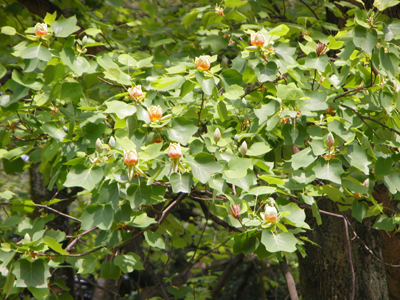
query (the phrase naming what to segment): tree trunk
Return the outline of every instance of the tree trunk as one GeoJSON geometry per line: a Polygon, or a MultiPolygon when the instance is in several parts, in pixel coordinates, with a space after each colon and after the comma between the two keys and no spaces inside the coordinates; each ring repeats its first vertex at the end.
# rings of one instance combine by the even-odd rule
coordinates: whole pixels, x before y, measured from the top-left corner
{"type": "MultiPolygon", "coordinates": [[[[304,258],[299,255],[299,266],[302,296],[304,300],[321,299],[334,299],[347,300],[352,299],[352,270],[349,258],[348,245],[343,218],[322,214],[322,225],[318,226],[310,211],[307,211],[307,222],[313,230],[307,232],[308,238],[320,246],[316,246],[309,243],[304,244],[308,255],[304,258]]],[[[351,254],[355,277],[354,292],[354,299],[373,300],[389,299],[387,284],[384,265],[364,247],[364,243],[379,257],[381,253],[381,245],[378,231],[371,229],[371,220],[365,220],[362,224],[353,219],[347,212],[346,216],[352,224],[352,228],[349,225],[349,234],[351,249],[351,254]],[[352,229],[353,228],[359,238],[351,240],[354,236],[352,229]]],[[[329,199],[324,198],[318,202],[320,209],[338,214],[341,214],[336,204],[329,199]]]]}

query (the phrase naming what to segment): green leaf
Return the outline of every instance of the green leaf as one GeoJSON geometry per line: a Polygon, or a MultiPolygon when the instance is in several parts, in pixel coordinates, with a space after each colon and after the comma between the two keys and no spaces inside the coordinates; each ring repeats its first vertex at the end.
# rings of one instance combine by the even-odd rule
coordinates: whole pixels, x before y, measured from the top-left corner
{"type": "Polygon", "coordinates": [[[105,110],[105,113],[115,113],[119,119],[124,119],[129,116],[134,115],[136,112],[136,107],[133,105],[120,101],[108,101],[110,102],[106,102],[107,108],[107,110],[105,110]]]}
{"type": "Polygon", "coordinates": [[[324,159],[320,158],[317,162],[313,169],[317,178],[321,179],[328,180],[334,183],[341,184],[341,176],[344,172],[341,161],[337,159],[334,159],[328,162],[327,163],[324,159]]]}
{"type": "Polygon", "coordinates": [[[253,143],[246,153],[249,156],[260,156],[271,151],[273,149],[265,142],[255,142],[257,143],[253,143]]]}
{"type": "Polygon", "coordinates": [[[130,273],[134,271],[135,270],[144,270],[144,268],[141,262],[139,257],[136,253],[130,252],[129,253],[115,256],[114,260],[114,264],[118,266],[122,271],[124,273],[130,273]]]}
{"type": "Polygon", "coordinates": [[[4,76],[6,74],[7,70],[4,66],[0,64],[0,78],[1,80],[4,76]]]}
{"type": "Polygon", "coordinates": [[[193,184],[192,175],[189,173],[180,174],[178,173],[172,173],[170,176],[170,181],[172,188],[173,192],[176,193],[182,192],[183,193],[190,193],[192,182],[193,184]]]}
{"type": "Polygon", "coordinates": [[[165,245],[164,241],[162,237],[159,233],[155,232],[150,232],[152,231],[148,230],[144,232],[144,235],[146,240],[149,245],[149,246],[154,247],[161,249],[165,249],[165,245]]]}
{"type": "Polygon", "coordinates": [[[293,155],[291,159],[292,167],[295,171],[296,170],[300,168],[305,168],[312,164],[316,159],[316,158],[313,154],[310,147],[308,148],[306,148],[297,153],[293,155]]]}
{"type": "Polygon", "coordinates": [[[162,186],[153,185],[149,185],[145,182],[141,182],[139,185],[135,184],[131,184],[127,190],[127,195],[126,197],[130,202],[132,208],[137,208],[143,205],[152,205],[164,201],[165,190],[166,188],[162,186]]]}
{"type": "Polygon", "coordinates": [[[352,215],[357,221],[362,222],[362,220],[366,217],[368,209],[368,204],[362,201],[357,200],[359,199],[354,199],[352,206],[352,215]]]}
{"type": "Polygon", "coordinates": [[[269,195],[275,192],[276,192],[276,187],[268,186],[258,186],[253,188],[248,191],[248,194],[253,195],[254,195],[257,197],[260,195],[269,195]]]}
{"type": "Polygon", "coordinates": [[[394,194],[398,192],[396,191],[400,191],[400,174],[392,170],[388,176],[384,176],[383,179],[385,184],[388,188],[390,192],[390,193],[394,194]]]}
{"type": "Polygon", "coordinates": [[[75,15],[69,18],[65,19],[62,15],[58,20],[53,22],[52,24],[52,28],[54,32],[55,36],[63,38],[65,38],[72,34],[80,29],[77,25],[76,27],[77,20],[75,15]]]}
{"type": "Polygon", "coordinates": [[[127,54],[120,54],[118,58],[118,62],[122,64],[123,65],[131,67],[136,67],[137,65],[137,61],[131,56],[127,54]]]}
{"type": "Polygon", "coordinates": [[[351,165],[357,168],[363,172],[365,173],[363,174],[369,175],[369,169],[368,167],[370,163],[367,157],[366,150],[362,148],[357,144],[353,143],[347,146],[347,148],[349,161],[351,165]]]}
{"type": "Polygon", "coordinates": [[[233,249],[234,253],[242,253],[246,255],[251,253],[255,251],[259,245],[259,240],[256,236],[256,230],[251,230],[253,231],[247,231],[243,233],[234,235],[234,242],[233,249]]]}
{"type": "Polygon", "coordinates": [[[303,91],[299,88],[293,83],[289,83],[288,85],[284,85],[282,84],[277,86],[277,92],[276,96],[283,100],[299,100],[304,96],[303,91]]]}
{"type": "Polygon", "coordinates": [[[379,216],[379,217],[375,222],[373,226],[373,228],[380,230],[391,231],[393,231],[396,226],[396,223],[393,218],[389,218],[389,217],[383,214],[379,216]]]}
{"type": "Polygon", "coordinates": [[[375,165],[375,174],[376,176],[381,175],[389,175],[391,171],[392,166],[394,162],[392,158],[390,157],[385,157],[387,158],[382,157],[378,157],[376,162],[375,165]]]}
{"type": "Polygon", "coordinates": [[[242,87],[238,85],[234,84],[234,85],[229,86],[228,90],[223,94],[224,97],[228,99],[233,100],[240,99],[244,94],[245,93],[243,87],[242,87]]]}
{"type": "Polygon", "coordinates": [[[81,230],[86,230],[96,225],[100,230],[106,230],[110,229],[114,219],[114,210],[111,204],[101,205],[95,204],[91,204],[86,208],[81,217],[82,224],[81,226],[81,230]]]}
{"type": "Polygon", "coordinates": [[[222,101],[218,101],[217,109],[218,113],[218,115],[223,122],[229,119],[228,112],[228,111],[224,102],[222,101]]]}
{"type": "Polygon", "coordinates": [[[107,280],[108,279],[115,279],[115,280],[119,279],[121,274],[121,270],[114,262],[108,261],[103,261],[100,267],[101,273],[102,278],[107,280]]]}
{"type": "Polygon", "coordinates": [[[76,103],[79,103],[80,98],[83,97],[83,89],[82,85],[76,82],[64,82],[61,87],[61,98],[64,100],[69,100],[76,103]]]}
{"type": "Polygon", "coordinates": [[[261,63],[259,63],[255,69],[255,73],[257,77],[258,81],[262,83],[268,81],[273,81],[276,79],[278,72],[277,66],[275,62],[268,62],[267,64],[261,63]]]}
{"type": "Polygon", "coordinates": [[[228,165],[229,169],[223,171],[226,176],[230,178],[240,178],[246,176],[247,173],[247,169],[250,168],[252,160],[250,159],[236,157],[231,159],[228,163],[228,165]]]}
{"type": "Polygon", "coordinates": [[[197,19],[197,14],[198,16],[199,12],[195,7],[193,10],[184,17],[182,23],[185,27],[186,29],[193,24],[196,19],[197,19]]]}
{"type": "Polygon", "coordinates": [[[49,25],[53,25],[51,24],[56,20],[57,16],[57,11],[53,11],[55,12],[52,14],[51,14],[47,12],[45,17],[43,21],[47,24],[49,25]]]}
{"type": "Polygon", "coordinates": [[[281,25],[279,25],[274,28],[267,33],[268,35],[281,36],[282,36],[286,35],[289,31],[290,30],[289,27],[283,24],[281,25]]]}
{"type": "Polygon", "coordinates": [[[385,39],[386,41],[390,41],[394,39],[398,39],[400,36],[400,20],[396,19],[392,19],[387,21],[383,24],[383,31],[385,35],[385,39]]]}
{"type": "Polygon", "coordinates": [[[267,104],[262,105],[260,109],[254,109],[254,112],[257,117],[258,117],[260,125],[269,119],[270,116],[272,116],[279,110],[280,106],[279,102],[275,101],[276,100],[272,100],[267,104]]]}
{"type": "Polygon", "coordinates": [[[41,128],[44,133],[46,133],[53,138],[58,140],[61,141],[64,139],[67,134],[65,132],[62,128],[57,127],[57,124],[53,122],[47,122],[43,124],[41,128]]]}
{"type": "Polygon", "coordinates": [[[95,166],[90,168],[86,168],[86,167],[82,165],[78,165],[72,167],[68,173],[64,186],[69,187],[74,187],[78,186],[90,191],[94,189],[96,185],[100,182],[103,177],[103,170],[100,166],[95,166]]]}
{"type": "Polygon", "coordinates": [[[216,162],[214,156],[210,154],[202,152],[196,155],[193,161],[189,161],[189,163],[192,168],[193,177],[197,179],[204,184],[210,179],[211,175],[212,175],[222,170],[222,166],[216,162]]]}
{"type": "Polygon", "coordinates": [[[201,72],[197,71],[196,70],[195,74],[197,81],[206,95],[212,95],[213,90],[215,86],[215,82],[213,77],[205,77],[201,72]]]}
{"type": "Polygon", "coordinates": [[[374,49],[378,41],[378,37],[377,33],[375,29],[367,29],[359,25],[358,25],[354,28],[353,33],[353,42],[355,46],[360,48],[366,52],[366,53],[371,54],[373,49],[374,49]]]}
{"type": "Polygon", "coordinates": [[[193,134],[197,131],[197,126],[193,125],[193,122],[181,117],[179,118],[174,118],[171,124],[171,128],[167,128],[167,135],[170,140],[176,142],[178,142],[184,145],[188,143],[193,134]]]}
{"type": "Polygon", "coordinates": [[[326,54],[319,56],[314,52],[311,52],[305,59],[305,64],[304,64],[307,68],[314,69],[318,70],[323,73],[326,69],[329,63],[329,62],[328,58],[326,54]]]}
{"type": "Polygon", "coordinates": [[[289,215],[285,215],[284,218],[288,220],[292,223],[297,227],[300,227],[310,229],[309,225],[305,222],[305,220],[306,216],[304,210],[300,208],[297,204],[293,203],[290,203],[284,206],[279,205],[278,208],[279,208],[279,212],[286,213],[284,212],[289,212],[290,214],[289,215]]]}
{"type": "Polygon", "coordinates": [[[205,48],[205,47],[210,46],[212,50],[215,53],[217,53],[222,49],[228,46],[228,40],[225,38],[221,37],[217,35],[212,35],[207,37],[199,44],[202,46],[205,48]]]}
{"type": "Polygon", "coordinates": [[[264,230],[262,233],[261,242],[265,247],[267,251],[272,253],[281,251],[285,252],[289,252],[289,253],[297,251],[296,244],[299,242],[291,232],[273,233],[272,232],[268,230],[264,230]]]}
{"type": "Polygon", "coordinates": [[[16,287],[30,287],[28,286],[39,288],[43,288],[47,287],[47,280],[50,276],[49,267],[47,263],[42,259],[38,259],[32,262],[26,259],[20,259],[14,264],[14,268],[13,273],[16,277],[17,282],[16,283],[16,287]]]}
{"type": "Polygon", "coordinates": [[[21,58],[26,59],[35,59],[37,58],[43,61],[50,61],[52,57],[51,53],[48,49],[44,47],[39,45],[40,46],[34,46],[26,48],[20,53],[21,58]]]}
{"type": "Polygon", "coordinates": [[[248,1],[238,0],[225,0],[224,2],[227,8],[228,7],[239,7],[244,5],[249,2],[248,1]]]}
{"type": "Polygon", "coordinates": [[[12,36],[16,34],[16,32],[15,28],[8,26],[4,26],[0,28],[2,29],[1,30],[0,33],[3,34],[12,36]]]}
{"type": "Polygon", "coordinates": [[[45,236],[44,239],[44,243],[50,247],[52,249],[58,253],[61,254],[65,255],[66,254],[70,254],[62,248],[62,245],[57,242],[54,238],[47,236],[45,236]]]}

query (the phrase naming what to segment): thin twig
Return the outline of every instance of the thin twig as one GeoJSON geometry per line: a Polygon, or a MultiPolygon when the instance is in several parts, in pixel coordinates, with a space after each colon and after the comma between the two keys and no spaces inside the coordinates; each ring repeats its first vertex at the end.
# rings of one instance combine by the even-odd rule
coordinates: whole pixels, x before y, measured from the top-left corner
{"type": "Polygon", "coordinates": [[[400,131],[399,131],[384,124],[370,117],[361,115],[358,111],[344,104],[340,104],[340,106],[347,108],[351,110],[355,113],[360,117],[364,119],[366,119],[376,123],[389,130],[396,133],[396,134],[400,135],[400,131]]]}
{"type": "Polygon", "coordinates": [[[280,262],[279,260],[280,267],[283,275],[284,275],[287,285],[289,292],[289,293],[291,300],[299,300],[295,282],[292,275],[289,270],[287,262],[285,257],[284,256],[280,262]]]}
{"type": "Polygon", "coordinates": [[[160,224],[166,219],[170,212],[173,207],[181,202],[187,195],[186,193],[180,193],[177,199],[175,200],[163,211],[161,216],[159,220],[158,219],[158,224],[160,224]]]}
{"type": "Polygon", "coordinates": [[[66,251],[70,251],[75,244],[84,236],[94,230],[97,229],[97,226],[95,226],[85,231],[76,237],[65,249],[66,251]]]}
{"type": "Polygon", "coordinates": [[[355,292],[355,275],[354,268],[352,260],[351,251],[351,246],[349,237],[348,232],[348,221],[344,216],[343,218],[343,222],[344,220],[346,238],[348,249],[349,260],[352,274],[352,289],[351,300],[354,300],[355,292]]]}
{"type": "Polygon", "coordinates": [[[80,223],[82,222],[82,221],[76,218],[69,215],[56,210],[46,205],[36,204],[34,205],[37,207],[44,208],[49,210],[55,213],[65,217],[71,219],[80,223]]]}
{"type": "Polygon", "coordinates": [[[321,20],[320,19],[313,9],[305,2],[302,0],[298,0],[307,7],[313,14],[316,18],[317,20],[321,20]]]}

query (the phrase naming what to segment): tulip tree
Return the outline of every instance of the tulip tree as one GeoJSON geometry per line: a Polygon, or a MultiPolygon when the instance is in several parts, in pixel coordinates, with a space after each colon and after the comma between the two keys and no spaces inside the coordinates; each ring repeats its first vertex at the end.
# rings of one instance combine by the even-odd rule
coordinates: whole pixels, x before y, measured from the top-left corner
{"type": "MultiPolygon", "coordinates": [[[[22,18],[24,29],[11,14],[1,21],[2,49],[0,71],[2,79],[0,102],[0,156],[6,175],[18,174],[37,166],[52,197],[38,200],[3,189],[0,194],[3,211],[1,218],[0,282],[3,298],[31,293],[36,299],[71,299],[74,295],[62,281],[51,280],[55,269],[70,268],[79,279],[88,275],[117,282],[132,271],[149,272],[155,282],[156,296],[192,299],[217,298],[219,277],[196,273],[197,265],[235,256],[239,260],[252,254],[260,260],[287,266],[298,255],[307,256],[306,245],[319,244],[306,236],[311,228],[305,214],[309,212],[320,226],[322,213],[318,205],[321,198],[329,198],[341,211],[334,215],[352,217],[358,222],[368,219],[372,228],[392,232],[399,227],[400,217],[395,206],[400,190],[399,152],[400,138],[399,95],[400,21],[386,17],[382,12],[399,1],[376,1],[370,11],[348,3],[347,22],[344,28],[319,20],[314,13],[324,16],[326,7],[341,15],[336,5],[322,1],[320,7],[288,3],[278,4],[285,17],[279,21],[270,2],[226,0],[217,5],[204,1],[182,5],[164,3],[159,7],[142,2],[132,11],[111,1],[94,10],[81,5],[79,14],[60,15],[49,13],[38,24],[30,17],[22,18]],[[167,267],[178,251],[184,254],[184,272],[167,267]],[[376,186],[386,187],[391,202],[383,203],[373,192],[376,186]],[[66,233],[50,225],[62,219],[70,225],[66,233]],[[61,203],[68,203],[62,212],[54,207],[61,203]],[[63,191],[69,194],[69,198],[61,197],[63,191]],[[61,292],[53,292],[57,284],[61,292]]],[[[115,285],[105,288],[110,298],[119,293],[115,285]]],[[[288,286],[292,300],[298,296],[289,277],[288,286]]]]}

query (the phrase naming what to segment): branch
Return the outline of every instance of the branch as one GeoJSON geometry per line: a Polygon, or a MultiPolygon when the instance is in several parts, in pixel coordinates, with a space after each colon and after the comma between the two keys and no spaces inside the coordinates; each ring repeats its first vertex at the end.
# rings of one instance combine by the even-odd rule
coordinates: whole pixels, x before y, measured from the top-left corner
{"type": "Polygon", "coordinates": [[[305,2],[302,0],[298,0],[307,7],[313,14],[317,20],[321,20],[320,19],[313,9],[305,2]]]}
{"type": "Polygon", "coordinates": [[[384,124],[370,117],[361,115],[358,111],[351,107],[344,104],[340,104],[340,106],[347,108],[351,110],[359,116],[363,121],[365,123],[363,119],[366,119],[376,123],[389,130],[396,133],[396,134],[400,135],[400,131],[399,131],[384,124]]]}
{"type": "Polygon", "coordinates": [[[282,273],[284,276],[288,287],[289,293],[291,300],[299,300],[298,293],[297,295],[296,285],[292,275],[289,270],[287,262],[285,257],[283,257],[282,261],[279,261],[280,266],[282,273]]]}
{"type": "Polygon", "coordinates": [[[78,237],[73,240],[65,249],[65,251],[70,251],[75,244],[85,235],[98,228],[96,227],[98,226],[95,226],[85,231],[79,235],[78,236],[78,237]]]}
{"type": "Polygon", "coordinates": [[[46,205],[36,204],[34,204],[36,207],[45,208],[62,216],[69,218],[78,222],[81,223],[82,221],[78,219],[67,214],[65,214],[50,207],[46,205]]]}
{"type": "Polygon", "coordinates": [[[226,222],[222,220],[216,216],[210,213],[210,212],[207,206],[203,201],[199,200],[196,199],[190,196],[189,195],[190,198],[199,203],[205,216],[212,220],[217,224],[225,228],[230,232],[242,232],[241,230],[235,227],[231,226],[226,222]]]}
{"type": "Polygon", "coordinates": [[[180,193],[176,200],[175,200],[163,211],[161,216],[159,220],[158,219],[158,224],[160,224],[166,219],[170,212],[172,208],[181,202],[187,195],[186,193],[180,193]]]}
{"type": "Polygon", "coordinates": [[[227,281],[233,273],[234,270],[242,263],[244,258],[244,254],[240,253],[240,254],[236,255],[229,263],[222,274],[218,279],[218,280],[213,288],[211,292],[211,298],[216,300],[218,296],[227,281]]]}

